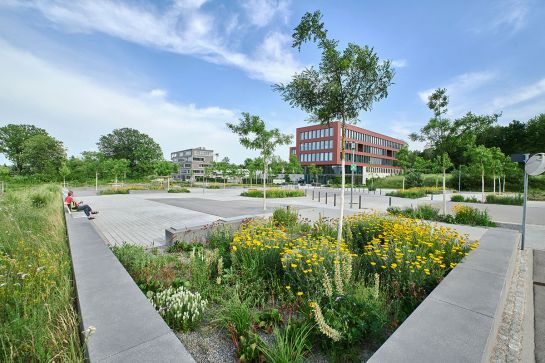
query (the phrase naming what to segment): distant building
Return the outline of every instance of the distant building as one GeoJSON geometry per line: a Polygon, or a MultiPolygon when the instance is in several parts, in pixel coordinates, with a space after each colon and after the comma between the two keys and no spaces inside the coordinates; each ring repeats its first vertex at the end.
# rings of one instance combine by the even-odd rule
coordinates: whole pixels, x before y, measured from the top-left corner
{"type": "MultiPolygon", "coordinates": [[[[368,130],[352,125],[346,125],[346,174],[350,176],[350,168],[352,164],[356,164],[356,181],[365,183],[366,179],[370,177],[382,177],[401,173],[401,168],[394,165],[397,153],[406,142],[402,140],[368,130]]],[[[313,164],[322,168],[324,181],[341,174],[341,124],[338,120],[325,125],[317,125],[301,127],[296,129],[296,147],[290,147],[290,155],[295,154],[305,170],[305,175],[308,179],[307,166],[313,164]]]]}
{"type": "Polygon", "coordinates": [[[188,149],[171,153],[171,160],[179,164],[180,166],[180,171],[176,178],[185,181],[195,181],[196,177],[204,177],[205,168],[211,165],[214,160],[214,152],[203,147],[197,147],[199,148],[188,149]]]}

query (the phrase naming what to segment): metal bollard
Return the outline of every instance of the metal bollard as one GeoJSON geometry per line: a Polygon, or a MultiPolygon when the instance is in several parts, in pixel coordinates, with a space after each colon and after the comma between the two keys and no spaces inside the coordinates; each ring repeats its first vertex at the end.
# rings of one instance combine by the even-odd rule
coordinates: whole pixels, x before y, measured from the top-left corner
{"type": "Polygon", "coordinates": [[[379,189],[379,195],[382,195],[382,191],[383,190],[379,189]]]}
{"type": "Polygon", "coordinates": [[[376,188],[374,191],[374,195],[376,195],[376,188]]]}
{"type": "Polygon", "coordinates": [[[361,195],[359,195],[359,208],[357,209],[361,209],[361,195]]]}
{"type": "Polygon", "coordinates": [[[312,200],[314,200],[315,199],[314,190],[312,192],[312,200]]]}
{"type": "Polygon", "coordinates": [[[336,206],[336,194],[334,194],[334,206],[336,206]]]}
{"type": "Polygon", "coordinates": [[[318,193],[318,201],[319,203],[321,198],[321,194],[319,191],[318,193]]]}
{"type": "Polygon", "coordinates": [[[433,200],[433,194],[434,193],[430,194],[432,202],[433,200]]]}
{"type": "Polygon", "coordinates": [[[325,204],[329,203],[328,202],[328,194],[326,191],[325,196],[325,204]]]}
{"type": "Polygon", "coordinates": [[[389,197],[389,204],[390,208],[392,204],[392,199],[393,198],[389,197]]]}

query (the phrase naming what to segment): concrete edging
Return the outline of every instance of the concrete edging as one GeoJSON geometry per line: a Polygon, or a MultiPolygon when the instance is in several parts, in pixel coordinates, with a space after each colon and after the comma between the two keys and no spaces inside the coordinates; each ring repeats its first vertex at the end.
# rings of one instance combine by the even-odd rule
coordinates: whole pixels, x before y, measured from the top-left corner
{"type": "Polygon", "coordinates": [[[501,318],[503,304],[507,293],[517,247],[520,239],[518,233],[509,229],[491,228],[482,236],[479,247],[454,268],[444,279],[376,352],[368,362],[479,362],[488,360],[489,351],[497,332],[497,320],[501,318]]]}
{"type": "Polygon", "coordinates": [[[87,362],[195,362],[181,342],[167,325],[147,299],[95,229],[92,223],[85,218],[75,219],[67,216],[65,211],[65,217],[74,278],[78,309],[81,320],[81,331],[96,329],[86,340],[85,352],[87,362]]]}

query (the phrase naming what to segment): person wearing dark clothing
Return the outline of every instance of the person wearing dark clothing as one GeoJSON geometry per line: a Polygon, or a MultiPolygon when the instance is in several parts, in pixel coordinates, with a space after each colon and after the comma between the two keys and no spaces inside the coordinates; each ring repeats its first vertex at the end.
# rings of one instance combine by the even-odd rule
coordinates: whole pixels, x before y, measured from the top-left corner
{"type": "Polygon", "coordinates": [[[73,198],[73,192],[69,191],[67,196],[64,201],[64,202],[69,208],[73,208],[77,210],[78,211],[83,211],[89,220],[95,219],[92,215],[93,214],[98,214],[98,212],[97,211],[93,211],[91,207],[88,205],[81,202],[76,202],[73,198]]]}

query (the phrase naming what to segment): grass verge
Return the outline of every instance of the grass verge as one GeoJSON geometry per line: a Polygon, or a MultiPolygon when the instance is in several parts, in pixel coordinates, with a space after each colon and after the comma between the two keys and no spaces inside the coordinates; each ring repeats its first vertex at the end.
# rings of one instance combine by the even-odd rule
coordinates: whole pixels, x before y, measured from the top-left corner
{"type": "MultiPolygon", "coordinates": [[[[298,197],[302,197],[305,195],[303,190],[293,189],[270,188],[266,190],[266,198],[281,198],[298,197]]],[[[263,189],[251,189],[247,191],[240,194],[242,196],[258,198],[263,198],[263,189]]]]}
{"type": "Polygon", "coordinates": [[[0,198],[0,291],[0,362],[36,362],[67,361],[71,362],[84,361],[79,336],[79,319],[75,307],[75,297],[69,251],[67,242],[59,187],[47,185],[16,191],[10,191],[0,198]]]}

